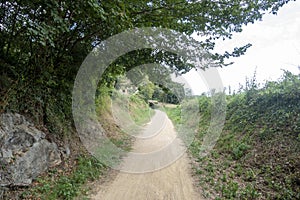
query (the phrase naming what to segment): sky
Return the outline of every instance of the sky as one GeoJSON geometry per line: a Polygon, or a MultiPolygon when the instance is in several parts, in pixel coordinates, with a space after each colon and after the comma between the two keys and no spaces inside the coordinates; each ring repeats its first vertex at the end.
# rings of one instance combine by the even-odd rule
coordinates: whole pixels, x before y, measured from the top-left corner
{"type": "MultiPolygon", "coordinates": [[[[246,77],[251,78],[253,77],[255,71],[258,82],[262,83],[268,80],[278,80],[283,73],[282,69],[290,71],[295,74],[299,74],[300,72],[298,66],[300,66],[300,0],[292,1],[282,7],[276,15],[267,14],[263,16],[262,21],[257,21],[244,27],[242,33],[235,33],[232,38],[224,41],[217,41],[216,46],[216,52],[230,51],[235,47],[251,43],[252,45],[245,54],[240,57],[231,59],[235,64],[223,68],[219,68],[218,71],[221,77],[224,87],[228,87],[230,85],[233,90],[237,90],[239,87],[239,83],[245,85],[246,77]]],[[[203,79],[198,74],[192,71],[185,75],[184,77],[191,87],[194,94],[200,94],[208,91],[208,87],[204,83],[203,79]]]]}

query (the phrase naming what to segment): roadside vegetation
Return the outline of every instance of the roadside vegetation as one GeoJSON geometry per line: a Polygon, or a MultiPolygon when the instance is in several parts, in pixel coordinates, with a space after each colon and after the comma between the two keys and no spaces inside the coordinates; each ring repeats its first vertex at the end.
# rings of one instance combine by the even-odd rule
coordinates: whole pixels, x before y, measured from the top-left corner
{"type": "MultiPolygon", "coordinates": [[[[217,1],[182,0],[160,1],[151,1],[147,0],[133,1],[124,0],[110,1],[86,0],[88,1],[54,0],[48,1],[42,0],[28,1],[14,0],[0,1],[0,114],[10,112],[22,114],[33,122],[37,128],[45,133],[48,140],[56,143],[60,149],[69,146],[69,155],[63,158],[63,163],[44,177],[33,184],[33,190],[16,185],[3,188],[4,193],[12,194],[8,199],[18,198],[11,193],[27,190],[26,195],[32,200],[34,194],[41,198],[57,198],[66,199],[71,198],[81,190],[76,187],[84,183],[87,179],[97,177],[89,167],[93,166],[96,170],[105,171],[86,151],[78,138],[72,114],[72,93],[77,73],[85,59],[94,48],[99,44],[105,45],[108,38],[124,31],[147,27],[160,27],[173,30],[188,36],[194,33],[205,36],[206,40],[201,42],[199,46],[209,52],[213,64],[220,66],[227,66],[228,58],[242,56],[252,44],[242,44],[225,52],[214,53],[215,40],[220,38],[231,39],[233,32],[242,32],[243,26],[262,19],[263,15],[269,12],[274,14],[290,0],[279,0],[275,1],[265,0],[246,2],[242,0],[236,1],[221,0],[217,1]],[[90,169],[91,175],[81,172],[80,168],[90,169]]],[[[183,58],[165,50],[145,48],[128,52],[112,62],[102,75],[99,88],[96,92],[96,108],[99,115],[99,120],[107,132],[108,136],[117,145],[128,150],[132,141],[113,121],[113,117],[110,111],[110,100],[117,78],[136,67],[144,64],[153,63],[169,67],[174,72],[178,74],[186,73],[194,67],[183,58]]],[[[158,85],[149,84],[139,88],[142,98],[152,98],[166,102],[178,103],[180,99],[166,88],[158,85]]],[[[140,125],[147,121],[145,104],[136,97],[131,98],[132,106],[130,110],[133,120],[140,125]]],[[[182,88],[175,84],[176,94],[182,94],[182,88]]],[[[122,40],[118,45],[123,49],[122,40]]],[[[0,198],[3,193],[0,187],[0,198]]],[[[98,84],[91,79],[92,84],[98,84]]],[[[163,71],[156,71],[161,75],[163,71]]]]}
{"type": "MultiPolygon", "coordinates": [[[[210,121],[210,110],[211,102],[210,97],[204,95],[197,97],[198,101],[194,106],[199,108],[199,114],[201,118],[198,131],[194,140],[189,149],[189,151],[193,158],[193,167],[196,178],[199,185],[205,198],[214,199],[300,199],[300,82],[300,75],[294,75],[286,70],[281,79],[277,81],[269,81],[260,87],[257,83],[254,76],[252,80],[248,80],[245,86],[240,88],[238,92],[230,95],[226,95],[227,106],[226,121],[223,131],[216,145],[212,151],[208,156],[204,157],[199,156],[203,137],[207,132],[210,121]]],[[[176,123],[188,123],[179,118],[181,107],[175,108],[168,108],[167,112],[172,120],[176,123]]],[[[186,103],[192,102],[188,99],[186,103]]]]}
{"type": "MultiPolygon", "coordinates": [[[[62,199],[73,199],[78,196],[85,198],[91,188],[86,186],[88,182],[97,180],[107,173],[109,169],[106,166],[83,149],[78,152],[80,154],[66,160],[66,162],[61,167],[52,169],[46,174],[38,178],[30,189],[19,193],[22,199],[47,199],[51,200],[62,199]]],[[[109,95],[113,92],[118,95],[118,102],[128,106],[129,110],[129,114],[137,125],[142,125],[145,123],[149,122],[153,110],[148,105],[138,94],[134,95],[123,95],[118,91],[103,87],[101,87],[101,96],[97,97],[96,104],[99,120],[106,131],[107,135],[114,144],[120,148],[124,149],[125,151],[129,151],[133,142],[132,137],[118,127],[113,118],[111,108],[112,102],[111,104],[112,99],[109,95]]]]}
{"type": "Polygon", "coordinates": [[[154,110],[150,108],[148,104],[138,95],[131,95],[129,101],[129,111],[132,118],[137,125],[142,126],[149,122],[150,122],[151,118],[154,114],[154,110]]]}
{"type": "Polygon", "coordinates": [[[63,199],[68,200],[73,199],[78,196],[85,196],[90,188],[82,187],[89,181],[93,181],[99,179],[100,176],[104,174],[107,169],[102,163],[96,159],[90,156],[86,155],[81,155],[72,164],[77,167],[71,170],[67,168],[64,172],[62,169],[53,169],[49,171],[47,175],[39,178],[35,181],[33,187],[21,193],[21,199],[47,199],[52,200],[63,199]]]}

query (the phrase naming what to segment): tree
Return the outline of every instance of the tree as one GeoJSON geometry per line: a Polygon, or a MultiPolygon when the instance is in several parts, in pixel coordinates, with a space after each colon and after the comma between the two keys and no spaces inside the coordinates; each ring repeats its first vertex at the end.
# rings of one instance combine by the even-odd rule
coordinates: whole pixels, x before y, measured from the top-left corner
{"type": "Polygon", "coordinates": [[[139,92],[143,97],[144,100],[146,101],[152,99],[153,94],[155,89],[155,86],[148,78],[144,80],[138,88],[139,92]]]}
{"type": "MultiPolygon", "coordinates": [[[[188,35],[195,33],[208,38],[200,43],[204,49],[210,50],[214,49],[214,40],[218,38],[230,38],[233,32],[242,32],[242,26],[260,19],[264,13],[269,12],[276,13],[280,7],[289,2],[289,0],[262,0],[258,1],[246,0],[159,0],[152,1],[146,0],[113,0],[109,1],[91,0],[82,1],[60,0],[9,0],[0,2],[0,55],[1,111],[8,110],[27,112],[35,116],[39,122],[54,123],[50,120],[59,113],[58,121],[70,120],[71,112],[71,91],[77,71],[85,57],[96,45],[113,35],[134,27],[146,27],[152,26],[169,28],[188,35]]],[[[192,66],[186,65],[182,59],[171,53],[149,49],[143,49],[139,51],[131,52],[113,63],[102,83],[111,86],[115,77],[129,70],[134,66],[145,63],[163,63],[182,73],[190,70],[192,66]]],[[[250,45],[246,44],[242,47],[234,49],[231,53],[227,52],[214,55],[214,59],[224,65],[226,57],[242,55],[250,45]]]]}

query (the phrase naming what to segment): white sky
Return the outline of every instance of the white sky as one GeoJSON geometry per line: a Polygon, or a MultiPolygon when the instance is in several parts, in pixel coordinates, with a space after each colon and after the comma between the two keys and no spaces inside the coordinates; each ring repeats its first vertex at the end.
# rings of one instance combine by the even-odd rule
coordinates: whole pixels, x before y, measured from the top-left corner
{"type": "MultiPolygon", "coordinates": [[[[288,70],[296,74],[300,72],[298,68],[300,65],[300,0],[297,1],[292,1],[282,7],[279,11],[277,15],[264,15],[262,21],[258,21],[245,27],[241,33],[236,33],[231,40],[218,41],[216,47],[216,52],[232,51],[234,47],[242,46],[250,42],[252,45],[244,55],[240,57],[231,59],[235,63],[232,65],[218,69],[223,82],[224,87],[228,87],[229,85],[234,89],[238,89],[239,83],[245,85],[245,81],[246,77],[252,78],[256,67],[257,79],[260,83],[266,80],[277,80],[283,73],[282,69],[288,70]]],[[[192,88],[194,94],[200,94],[209,90],[207,88],[203,83],[202,79],[194,72],[190,72],[185,78],[192,88]]]]}

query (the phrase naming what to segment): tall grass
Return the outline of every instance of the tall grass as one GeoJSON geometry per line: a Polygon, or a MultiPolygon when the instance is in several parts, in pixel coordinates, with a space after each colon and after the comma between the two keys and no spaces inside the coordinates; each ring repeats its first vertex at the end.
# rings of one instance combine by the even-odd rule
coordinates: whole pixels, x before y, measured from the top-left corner
{"type": "MultiPolygon", "coordinates": [[[[211,118],[211,98],[204,95],[197,98],[199,107],[199,114],[201,118],[195,138],[188,151],[194,156],[194,171],[197,176],[205,197],[212,199],[300,199],[300,158],[300,75],[295,75],[286,71],[278,81],[268,81],[259,88],[254,75],[252,80],[247,80],[246,85],[238,93],[231,95],[226,95],[227,107],[226,114],[226,122],[222,133],[216,145],[209,156],[203,157],[200,156],[201,147],[203,139],[207,132],[211,118]]],[[[179,107],[172,110],[167,110],[170,117],[176,123],[178,123],[178,115],[180,112],[179,107]]],[[[181,119],[180,123],[188,124],[189,119],[181,119]]]]}

